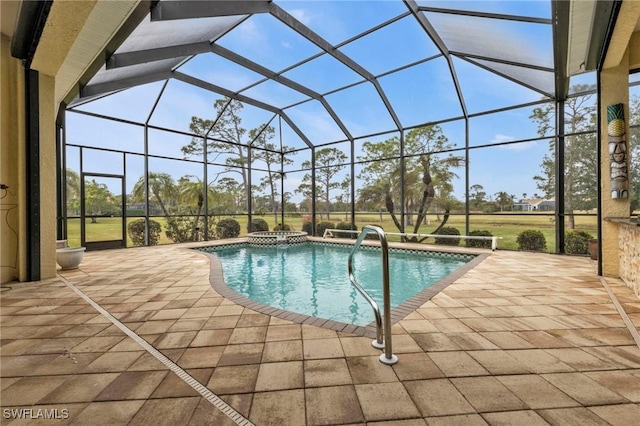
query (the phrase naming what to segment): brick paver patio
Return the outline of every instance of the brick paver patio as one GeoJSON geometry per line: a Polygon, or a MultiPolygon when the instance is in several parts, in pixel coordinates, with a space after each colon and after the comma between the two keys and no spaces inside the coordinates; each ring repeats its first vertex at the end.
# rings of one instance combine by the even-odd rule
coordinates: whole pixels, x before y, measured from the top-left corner
{"type": "Polygon", "coordinates": [[[34,283],[9,283],[1,293],[1,392],[2,424],[44,424],[53,421],[42,417],[55,415],[57,424],[153,425],[198,424],[315,425],[354,424],[435,425],[638,424],[640,417],[640,301],[620,280],[596,277],[594,263],[587,258],[501,251],[492,252],[485,260],[393,326],[394,352],[401,361],[392,367],[378,362],[380,351],[371,347],[371,338],[300,323],[254,311],[218,294],[210,285],[210,258],[183,245],[88,252],[79,270],[61,271],[57,278],[34,283]],[[607,286],[626,314],[622,316],[608,293],[607,286]],[[72,285],[98,305],[99,310],[72,289],[72,285]]]}

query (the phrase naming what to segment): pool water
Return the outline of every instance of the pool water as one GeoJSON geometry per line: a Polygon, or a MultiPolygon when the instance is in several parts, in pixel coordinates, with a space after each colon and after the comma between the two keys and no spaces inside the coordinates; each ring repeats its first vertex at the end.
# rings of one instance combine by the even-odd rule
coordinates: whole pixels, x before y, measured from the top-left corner
{"type": "MultiPolygon", "coordinates": [[[[284,310],[321,318],[358,325],[366,325],[375,320],[371,306],[349,281],[347,263],[351,247],[334,244],[329,245],[308,242],[303,244],[267,246],[249,246],[245,244],[220,248],[210,247],[204,250],[219,257],[227,286],[249,299],[284,310]]],[[[391,308],[396,307],[427,288],[471,260],[472,256],[447,257],[427,252],[400,250],[389,250],[391,308]]],[[[354,277],[379,304],[382,311],[382,274],[380,250],[362,247],[354,256],[354,277]]]]}

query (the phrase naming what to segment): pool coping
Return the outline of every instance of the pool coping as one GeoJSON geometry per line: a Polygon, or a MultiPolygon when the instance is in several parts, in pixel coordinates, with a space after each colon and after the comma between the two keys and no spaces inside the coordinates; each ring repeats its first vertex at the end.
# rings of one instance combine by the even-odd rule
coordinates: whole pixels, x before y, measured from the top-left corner
{"type": "MultiPolygon", "coordinates": [[[[375,321],[363,326],[316,317],[285,310],[251,300],[227,286],[224,277],[221,262],[215,254],[207,252],[201,249],[208,247],[242,245],[248,242],[244,239],[239,239],[232,242],[204,245],[190,248],[207,256],[210,260],[210,272],[209,279],[211,287],[222,296],[239,305],[260,313],[297,323],[311,325],[354,335],[375,338],[376,334],[375,321]]],[[[475,257],[448,275],[391,310],[391,323],[395,324],[413,312],[487,258],[492,254],[488,253],[435,250],[429,246],[418,247],[413,245],[409,247],[389,244],[390,248],[412,251],[425,251],[446,254],[471,255],[475,257]]],[[[328,242],[324,240],[311,239],[307,242],[346,245],[353,245],[353,240],[335,241],[328,242]]],[[[375,246],[377,242],[371,241],[368,245],[375,246]]]]}

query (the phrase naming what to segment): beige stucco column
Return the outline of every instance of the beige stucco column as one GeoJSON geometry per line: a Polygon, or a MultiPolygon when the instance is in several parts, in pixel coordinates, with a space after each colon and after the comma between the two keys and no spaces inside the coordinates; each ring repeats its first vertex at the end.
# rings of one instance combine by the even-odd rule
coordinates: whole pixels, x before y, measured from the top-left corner
{"type": "MultiPolygon", "coordinates": [[[[603,218],[620,217],[628,217],[630,209],[630,199],[612,199],[611,194],[611,179],[610,174],[611,170],[608,143],[607,120],[607,106],[620,103],[624,104],[626,135],[629,135],[629,92],[628,88],[629,72],[629,56],[627,51],[618,66],[608,68],[601,71],[601,136],[600,145],[602,154],[600,159],[602,174],[601,186],[602,196],[601,212],[603,218]]],[[[605,220],[602,225],[602,253],[603,275],[619,277],[618,232],[618,225],[605,220]]]]}
{"type": "MultiPolygon", "coordinates": [[[[612,199],[610,188],[610,160],[608,152],[607,119],[607,106],[612,104],[623,103],[625,107],[625,114],[626,134],[629,135],[629,93],[628,89],[629,71],[640,66],[640,33],[634,32],[640,16],[640,1],[623,1],[609,45],[601,74],[601,108],[599,112],[602,118],[601,123],[601,138],[600,142],[601,154],[600,162],[602,173],[602,179],[600,183],[602,194],[601,214],[605,219],[602,223],[602,271],[604,275],[618,277],[620,272],[619,259],[619,229],[617,223],[607,222],[606,217],[629,217],[630,211],[630,199],[612,199]]],[[[629,176],[629,179],[639,179],[639,176],[629,176]]]]}
{"type": "Polygon", "coordinates": [[[41,279],[54,277],[56,273],[56,202],[57,198],[56,183],[56,120],[57,110],[55,100],[55,78],[44,74],[39,73],[39,127],[40,177],[39,181],[40,189],[40,267],[41,279]]]}

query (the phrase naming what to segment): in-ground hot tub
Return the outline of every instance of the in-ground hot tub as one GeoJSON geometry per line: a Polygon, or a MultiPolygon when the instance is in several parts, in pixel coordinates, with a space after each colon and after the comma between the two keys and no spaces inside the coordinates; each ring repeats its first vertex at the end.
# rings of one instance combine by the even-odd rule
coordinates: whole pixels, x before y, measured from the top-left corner
{"type": "Polygon", "coordinates": [[[261,232],[254,232],[247,234],[247,240],[249,244],[258,245],[294,244],[307,242],[307,233],[300,231],[263,231],[261,232]]]}

